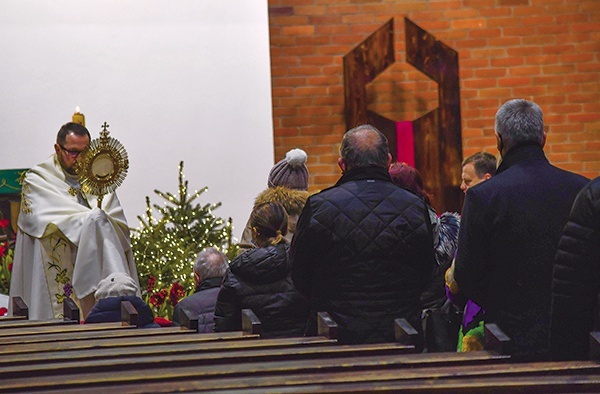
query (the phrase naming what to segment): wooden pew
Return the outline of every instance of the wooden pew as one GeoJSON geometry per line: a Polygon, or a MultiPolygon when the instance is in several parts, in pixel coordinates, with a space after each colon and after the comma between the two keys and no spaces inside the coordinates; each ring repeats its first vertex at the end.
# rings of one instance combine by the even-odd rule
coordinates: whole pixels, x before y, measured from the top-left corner
{"type": "MultiPolygon", "coordinates": [[[[91,387],[102,382],[118,385],[129,384],[142,385],[150,379],[155,381],[166,380],[180,380],[213,379],[215,386],[205,386],[212,389],[225,388],[223,381],[263,377],[264,383],[254,382],[251,387],[267,384],[276,376],[286,376],[286,380],[296,376],[304,376],[304,384],[314,382],[313,377],[319,374],[338,374],[360,373],[375,370],[379,371],[373,376],[392,370],[397,377],[399,369],[408,374],[421,367],[420,374],[439,373],[445,366],[454,364],[471,365],[481,368],[488,363],[505,361],[507,356],[495,355],[491,357],[486,351],[472,354],[460,353],[405,354],[406,349],[397,344],[359,345],[334,345],[309,348],[296,346],[290,348],[289,343],[285,349],[246,349],[242,352],[227,352],[220,348],[185,355],[178,353],[168,356],[161,354],[148,357],[126,357],[115,355],[107,359],[93,358],[84,361],[65,361],[58,363],[48,363],[23,365],[9,364],[0,368],[0,389],[15,389],[25,377],[29,389],[57,387],[61,389],[91,387]]],[[[264,345],[269,342],[282,341],[275,339],[258,339],[244,344],[264,345]]],[[[235,388],[244,382],[236,382],[229,388],[235,388]]],[[[147,387],[150,392],[155,390],[147,387]]]]}
{"type": "Polygon", "coordinates": [[[22,320],[29,320],[29,312],[28,308],[26,304],[21,297],[12,297],[11,301],[12,307],[12,316],[4,316],[0,317],[0,323],[9,321],[22,320]]]}
{"type": "MultiPolygon", "coordinates": [[[[531,393],[535,389],[545,392],[573,392],[572,380],[584,381],[589,392],[598,392],[600,384],[597,379],[600,375],[600,366],[589,361],[580,361],[567,364],[547,362],[543,363],[514,364],[506,363],[479,365],[430,366],[418,367],[391,365],[365,370],[339,369],[339,365],[334,365],[331,371],[317,371],[313,369],[297,370],[293,373],[281,373],[263,374],[256,367],[246,376],[222,376],[207,378],[202,373],[190,378],[186,377],[183,370],[177,368],[171,376],[176,375],[176,382],[172,379],[160,379],[150,382],[157,375],[151,374],[145,375],[146,382],[139,381],[135,383],[118,381],[119,389],[122,393],[192,391],[206,391],[227,390],[239,392],[354,392],[389,391],[396,392],[407,390],[428,393],[435,387],[437,392],[454,392],[459,388],[472,393],[483,392],[508,392],[516,379],[526,379],[531,393]],[[554,377],[553,388],[544,382],[550,377],[554,377]]],[[[516,392],[524,392],[522,386],[517,386],[516,392]]],[[[83,379],[77,382],[73,382],[75,387],[82,383],[83,379]]],[[[104,384],[99,384],[94,389],[101,389],[104,384]]],[[[68,393],[70,388],[68,384],[64,392],[68,393]]],[[[74,379],[83,378],[77,375],[74,379]]],[[[109,379],[113,379],[112,373],[109,379]]]]}
{"type": "MultiPolygon", "coordinates": [[[[52,319],[48,321],[21,321],[17,324],[0,326],[0,346],[4,345],[20,343],[49,342],[71,340],[80,338],[85,339],[117,337],[139,335],[128,329],[137,328],[138,320],[138,313],[129,301],[123,301],[121,305],[121,312],[122,322],[84,324],[74,324],[79,322],[79,309],[71,299],[67,299],[64,304],[65,314],[65,321],[71,324],[50,324],[61,320],[52,319]]],[[[156,335],[170,333],[185,332],[183,328],[171,329],[167,328],[160,331],[145,332],[140,335],[156,335]]]]}
{"type": "MultiPolygon", "coordinates": [[[[81,339],[72,341],[70,346],[57,346],[48,343],[36,350],[29,344],[18,345],[24,352],[0,353],[0,391],[41,391],[66,393],[117,388],[123,393],[136,392],[209,391],[222,390],[253,392],[363,392],[379,390],[396,391],[409,390],[417,392],[465,391],[476,392],[490,388],[504,392],[570,391],[574,388],[591,391],[600,391],[600,364],[597,360],[564,362],[510,363],[510,356],[503,354],[509,340],[495,325],[486,326],[486,344],[496,349],[465,353],[409,354],[415,348],[397,343],[369,345],[339,345],[334,339],[337,325],[324,314],[319,325],[322,336],[310,338],[259,339],[256,333],[251,341],[227,340],[205,341],[187,341],[188,338],[205,338],[214,334],[179,336],[187,340],[149,341],[144,337],[113,338],[110,345],[93,344],[89,347],[80,346],[81,339]],[[553,385],[545,384],[551,376],[553,385]]],[[[414,333],[405,321],[396,321],[397,336],[404,341],[414,333]]],[[[249,320],[244,328],[256,331],[260,324],[252,313],[245,311],[249,320]]],[[[249,337],[237,332],[238,338],[249,337]]],[[[0,351],[11,347],[0,345],[0,351]]]]}
{"type": "Polygon", "coordinates": [[[80,320],[80,316],[79,309],[75,303],[71,298],[66,298],[63,302],[63,319],[58,319],[34,320],[29,320],[28,306],[24,302],[21,297],[13,297],[11,301],[13,306],[13,317],[5,318],[0,318],[0,331],[9,328],[15,328],[41,326],[51,326],[75,324],[79,324],[80,320]]]}
{"type": "MultiPolygon", "coordinates": [[[[11,357],[12,363],[0,364],[1,389],[6,385],[17,384],[12,379],[27,377],[28,387],[53,387],[61,382],[72,382],[73,387],[92,387],[105,377],[113,384],[121,385],[133,381],[138,385],[146,382],[149,378],[161,380],[180,379],[213,379],[218,387],[223,379],[227,380],[264,374],[268,382],[271,375],[306,375],[308,380],[315,373],[344,371],[351,372],[368,370],[376,368],[391,369],[424,366],[430,368],[456,363],[481,365],[487,363],[504,361],[509,357],[483,352],[478,354],[454,353],[447,355],[438,354],[422,355],[405,353],[414,351],[414,346],[407,346],[396,343],[369,345],[338,345],[322,336],[320,346],[311,346],[307,342],[318,338],[264,339],[244,342],[246,346],[226,349],[219,343],[214,346],[203,346],[199,349],[190,349],[189,344],[184,347],[189,353],[183,352],[181,347],[175,350],[173,344],[166,346],[151,345],[140,347],[145,353],[122,353],[130,348],[117,347],[109,354],[95,350],[87,352],[85,356],[79,352],[79,360],[64,354],[74,355],[74,352],[55,352],[43,362],[11,357]],[[169,372],[164,373],[166,364],[169,372]]],[[[321,331],[332,329],[335,325],[327,315],[321,315],[321,331]]],[[[245,314],[257,325],[255,317],[246,310],[245,314]]],[[[70,387],[69,383],[61,386],[61,390],[70,387]]],[[[151,391],[155,389],[146,387],[151,391]]]]}
{"type": "Polygon", "coordinates": [[[43,348],[39,351],[30,348],[25,351],[16,351],[0,355],[0,368],[9,366],[60,362],[112,359],[129,359],[137,357],[147,357],[154,356],[165,357],[165,361],[171,357],[183,357],[189,354],[195,355],[206,354],[209,360],[219,359],[229,355],[238,356],[244,352],[255,351],[258,355],[263,351],[266,355],[273,353],[276,358],[278,353],[284,358],[288,355],[291,348],[306,349],[317,347],[328,347],[336,342],[320,337],[269,339],[260,340],[257,336],[243,336],[238,332],[217,334],[185,335],[186,341],[168,341],[164,342],[152,341],[139,341],[134,339],[116,346],[49,350],[43,348]]]}

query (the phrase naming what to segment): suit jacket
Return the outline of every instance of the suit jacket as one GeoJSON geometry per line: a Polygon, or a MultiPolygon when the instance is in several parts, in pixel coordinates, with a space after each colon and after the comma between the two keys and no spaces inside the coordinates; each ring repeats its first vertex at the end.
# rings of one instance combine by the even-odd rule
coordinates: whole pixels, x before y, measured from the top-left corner
{"type": "Polygon", "coordinates": [[[575,197],[588,180],[581,176],[552,166],[548,161],[541,147],[533,144],[513,148],[504,157],[494,178],[468,189],[463,208],[455,273],[455,279],[464,294],[486,309],[486,323],[496,323],[511,339],[511,352],[514,358],[533,359],[543,359],[549,356],[549,338],[552,268],[559,239],[575,197]]]}

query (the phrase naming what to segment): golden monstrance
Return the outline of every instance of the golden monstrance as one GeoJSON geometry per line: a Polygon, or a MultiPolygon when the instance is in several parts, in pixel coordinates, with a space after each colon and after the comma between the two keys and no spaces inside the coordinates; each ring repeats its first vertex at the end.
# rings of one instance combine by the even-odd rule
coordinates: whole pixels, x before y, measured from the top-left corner
{"type": "Polygon", "coordinates": [[[117,140],[109,136],[108,125],[105,121],[100,132],[100,137],[91,141],[89,146],[79,155],[75,168],[83,192],[98,196],[98,207],[101,208],[101,203],[104,195],[112,192],[121,185],[126,176],[128,170],[129,164],[127,153],[122,144],[117,140]]]}

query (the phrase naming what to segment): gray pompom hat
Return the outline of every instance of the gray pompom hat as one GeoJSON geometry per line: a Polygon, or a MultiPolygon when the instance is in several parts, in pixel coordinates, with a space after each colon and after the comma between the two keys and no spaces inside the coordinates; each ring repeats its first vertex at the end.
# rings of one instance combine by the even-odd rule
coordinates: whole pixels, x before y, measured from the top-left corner
{"type": "Polygon", "coordinates": [[[309,176],[307,166],[306,168],[307,155],[304,150],[296,148],[291,150],[286,153],[286,157],[274,165],[269,174],[268,181],[268,186],[271,187],[283,186],[291,189],[306,190],[308,189],[308,182],[309,176]]]}

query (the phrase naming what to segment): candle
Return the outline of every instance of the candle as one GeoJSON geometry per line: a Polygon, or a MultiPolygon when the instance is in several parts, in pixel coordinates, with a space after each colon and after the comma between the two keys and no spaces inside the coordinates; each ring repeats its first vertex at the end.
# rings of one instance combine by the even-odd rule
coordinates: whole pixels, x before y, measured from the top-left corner
{"type": "Polygon", "coordinates": [[[77,123],[83,126],[85,126],[85,119],[84,115],[80,112],[80,109],[78,105],[75,110],[75,112],[72,117],[72,121],[73,123],[77,123]]]}

